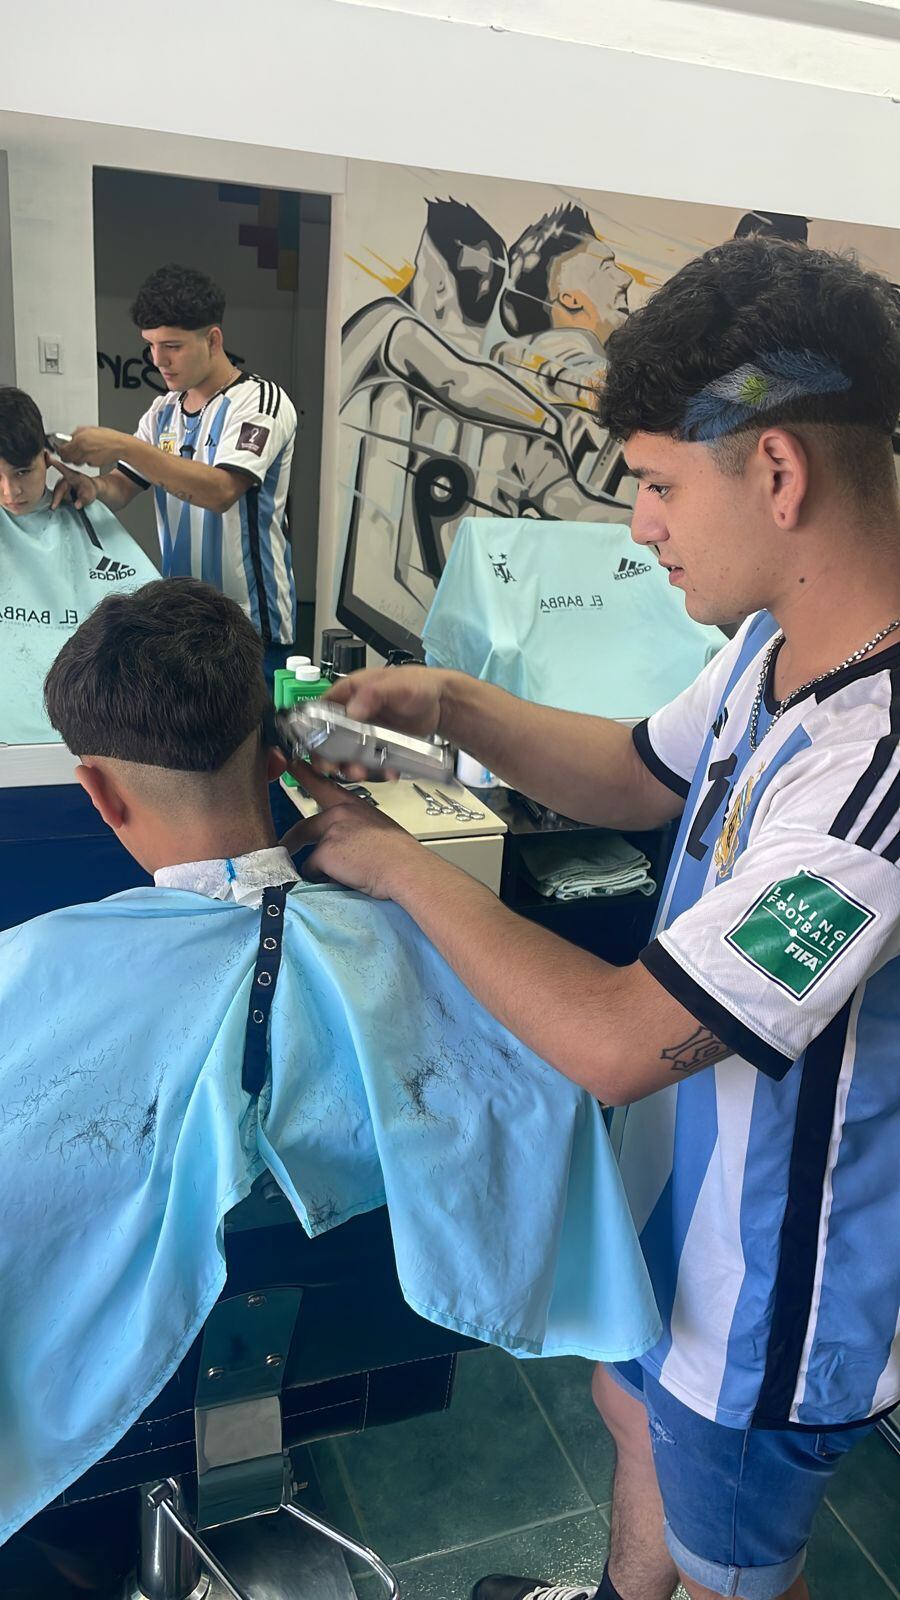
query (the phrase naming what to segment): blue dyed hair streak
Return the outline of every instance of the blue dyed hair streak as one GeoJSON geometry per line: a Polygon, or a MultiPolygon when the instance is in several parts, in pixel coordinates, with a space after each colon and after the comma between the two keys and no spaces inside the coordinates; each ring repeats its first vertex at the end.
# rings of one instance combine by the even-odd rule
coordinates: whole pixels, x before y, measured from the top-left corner
{"type": "Polygon", "coordinates": [[[764,354],[709,383],[686,404],[680,437],[691,442],[712,442],[801,398],[845,392],[852,383],[835,360],[808,350],[794,351],[780,349],[764,354]]]}

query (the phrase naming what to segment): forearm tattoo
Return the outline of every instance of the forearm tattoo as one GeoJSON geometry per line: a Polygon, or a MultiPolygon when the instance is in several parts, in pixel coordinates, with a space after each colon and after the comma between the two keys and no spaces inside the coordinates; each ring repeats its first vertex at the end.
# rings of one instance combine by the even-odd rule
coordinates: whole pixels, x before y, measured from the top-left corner
{"type": "Polygon", "coordinates": [[[710,1030],[699,1026],[686,1040],[679,1044],[662,1049],[660,1059],[669,1063],[671,1072],[689,1076],[722,1059],[731,1052],[710,1030]]]}

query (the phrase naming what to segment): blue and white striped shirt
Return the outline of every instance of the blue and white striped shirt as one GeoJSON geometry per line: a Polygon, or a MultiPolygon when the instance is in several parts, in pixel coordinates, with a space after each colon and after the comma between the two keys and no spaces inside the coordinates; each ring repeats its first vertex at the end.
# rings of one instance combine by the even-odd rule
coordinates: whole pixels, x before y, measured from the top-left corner
{"type": "Polygon", "coordinates": [[[680,697],[635,729],[635,745],[651,772],[686,800],[654,939],[641,958],[654,977],[734,1052],[718,1065],[628,1108],[621,1125],[621,1167],[665,1328],[642,1364],[688,1407],[725,1425],[826,1428],[856,1422],[891,1408],[900,1398],[900,785],[900,646],[894,645],[817,685],[774,722],[770,684],[761,706],[758,749],[749,749],[748,723],[774,621],[759,613],[680,697]]]}
{"type": "MultiPolygon", "coordinates": [[[[137,436],[162,451],[221,468],[235,468],[251,476],[251,486],[222,514],[188,503],[158,487],[153,488],[164,577],[193,575],[215,586],[237,602],[257,627],[265,643],[291,643],[295,636],[296,599],[286,515],[286,507],[297,418],[289,397],[276,383],[244,373],[196,413],[184,411],[184,394],[164,394],[155,400],[138,425],[137,436]]],[[[150,482],[124,461],[118,468],[144,489],[150,482]]]]}

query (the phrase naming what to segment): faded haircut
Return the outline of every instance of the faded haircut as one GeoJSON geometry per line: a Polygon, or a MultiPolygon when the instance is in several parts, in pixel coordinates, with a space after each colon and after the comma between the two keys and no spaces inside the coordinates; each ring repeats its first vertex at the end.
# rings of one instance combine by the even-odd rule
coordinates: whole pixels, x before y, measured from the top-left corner
{"type": "Polygon", "coordinates": [[[73,754],[111,759],[188,774],[216,774],[266,716],[269,698],[263,674],[263,641],[239,606],[219,591],[195,578],[170,578],[150,582],[133,593],[108,595],[77,629],[58,654],[45,680],[44,697],[49,720],[73,754]]]}

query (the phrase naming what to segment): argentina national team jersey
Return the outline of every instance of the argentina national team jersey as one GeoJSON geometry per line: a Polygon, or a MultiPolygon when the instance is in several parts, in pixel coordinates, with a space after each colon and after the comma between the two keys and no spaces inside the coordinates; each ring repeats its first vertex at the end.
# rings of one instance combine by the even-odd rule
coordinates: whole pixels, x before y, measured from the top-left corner
{"type": "MultiPolygon", "coordinates": [[[[253,484],[224,514],[189,504],[157,486],[153,489],[164,577],[193,575],[215,586],[237,602],[257,627],[265,642],[288,643],[294,640],[296,599],[286,516],[286,507],[297,418],[289,397],[278,385],[255,376],[243,374],[196,413],[184,410],[184,394],[159,395],[138,425],[137,437],[168,453],[220,468],[235,468],[250,475],[253,484]]],[[[122,460],[118,468],[143,488],[152,487],[134,468],[122,460]]]]}
{"type": "Polygon", "coordinates": [[[758,749],[750,750],[748,724],[766,649],[777,627],[763,612],[749,620],[685,693],[635,729],[635,746],[651,772],[686,801],[654,938],[641,958],[655,978],[734,1053],[716,1065],[628,1108],[620,1122],[621,1169],[664,1324],[663,1338],[641,1361],[682,1403],[723,1425],[826,1428],[857,1422],[891,1408],[900,1398],[900,1074],[900,646],[894,645],[821,683],[775,721],[769,690],[760,714],[758,749]]]}

